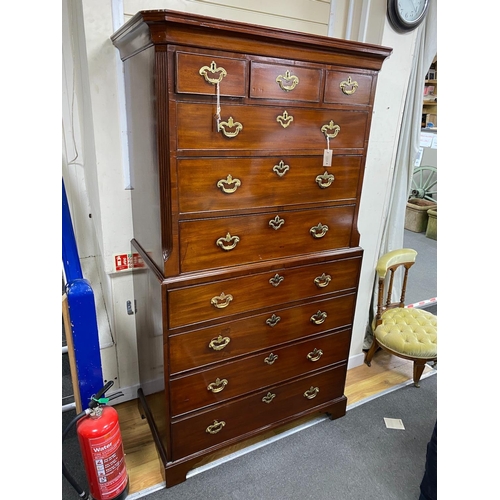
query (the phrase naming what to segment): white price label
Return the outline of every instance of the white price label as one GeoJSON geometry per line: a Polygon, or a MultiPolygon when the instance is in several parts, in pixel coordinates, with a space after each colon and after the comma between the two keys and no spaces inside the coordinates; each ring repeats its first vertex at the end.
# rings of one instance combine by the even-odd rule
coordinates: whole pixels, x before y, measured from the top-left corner
{"type": "Polygon", "coordinates": [[[324,167],[328,167],[331,166],[332,162],[332,155],[333,151],[329,149],[325,149],[324,151],[323,160],[323,165],[324,167]]]}

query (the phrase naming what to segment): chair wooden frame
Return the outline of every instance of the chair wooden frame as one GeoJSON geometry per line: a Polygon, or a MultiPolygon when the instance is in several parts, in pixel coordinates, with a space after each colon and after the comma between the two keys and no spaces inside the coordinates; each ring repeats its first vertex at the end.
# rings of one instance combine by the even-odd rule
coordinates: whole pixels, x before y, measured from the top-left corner
{"type": "Polygon", "coordinates": [[[391,354],[401,358],[413,361],[413,379],[415,387],[420,387],[419,382],[427,362],[437,362],[437,356],[427,358],[411,356],[404,353],[395,351],[379,343],[376,338],[375,331],[377,327],[383,323],[382,316],[387,310],[405,307],[405,296],[409,270],[414,265],[417,252],[412,249],[402,249],[390,252],[382,256],[377,263],[378,285],[378,295],[376,315],[373,324],[373,341],[371,346],[365,356],[364,362],[369,366],[376,351],[380,348],[391,354]],[[395,273],[402,265],[404,268],[404,273],[401,293],[399,301],[392,302],[392,298],[395,273]],[[386,287],[387,277],[387,272],[391,273],[386,287]]]}

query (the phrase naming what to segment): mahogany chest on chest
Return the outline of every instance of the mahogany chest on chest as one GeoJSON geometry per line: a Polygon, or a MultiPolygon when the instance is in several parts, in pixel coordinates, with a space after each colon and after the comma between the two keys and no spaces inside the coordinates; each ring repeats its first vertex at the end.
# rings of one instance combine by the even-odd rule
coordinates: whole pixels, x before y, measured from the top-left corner
{"type": "Polygon", "coordinates": [[[313,413],[326,412],[336,419],[346,413],[344,388],[362,256],[357,220],[378,70],[391,50],[382,47],[169,11],[141,11],[111,37],[124,62],[134,231],[132,250],[144,264],[133,271],[141,387],[138,395],[152,431],[163,465],[167,487],[183,481],[187,472],[216,451],[313,413]]]}

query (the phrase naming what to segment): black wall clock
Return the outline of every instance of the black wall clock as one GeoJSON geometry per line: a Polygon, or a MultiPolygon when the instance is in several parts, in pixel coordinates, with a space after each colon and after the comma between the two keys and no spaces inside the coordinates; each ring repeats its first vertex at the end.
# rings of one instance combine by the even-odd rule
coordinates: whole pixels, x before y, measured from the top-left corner
{"type": "Polygon", "coordinates": [[[426,16],[430,0],[388,0],[387,5],[387,14],[391,25],[397,32],[406,33],[416,29],[422,22],[426,16]]]}

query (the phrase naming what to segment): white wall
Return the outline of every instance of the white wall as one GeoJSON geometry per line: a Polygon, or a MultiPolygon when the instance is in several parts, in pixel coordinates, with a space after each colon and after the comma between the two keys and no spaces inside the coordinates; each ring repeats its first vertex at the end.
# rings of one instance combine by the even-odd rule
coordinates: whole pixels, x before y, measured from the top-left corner
{"type": "Polygon", "coordinates": [[[122,388],[126,400],[135,397],[138,375],[134,316],[127,314],[126,300],[133,300],[131,275],[127,272],[114,273],[113,254],[129,253],[132,231],[124,120],[121,98],[121,64],[110,37],[114,30],[139,10],[165,8],[298,31],[353,39],[392,47],[395,51],[384,63],[379,76],[358,224],[361,235],[361,245],[365,250],[350,356],[349,368],[363,363],[362,345],[368,318],[378,248],[387,200],[407,82],[411,65],[415,34],[400,35],[394,32],[385,18],[386,0],[332,0],[332,10],[329,0],[170,0],[82,0],[78,2],[63,0],[63,175],[67,188],[84,274],[92,283],[96,296],[104,378],[116,380],[114,389],[122,388]],[[72,162],[77,149],[79,158],[72,162]],[[352,25],[346,25],[351,17],[352,25]]]}
{"type": "Polygon", "coordinates": [[[350,354],[350,367],[359,366],[363,361],[362,345],[366,329],[375,275],[375,269],[389,199],[391,182],[395,160],[404,103],[406,96],[406,86],[410,73],[415,39],[414,35],[401,35],[394,32],[385,18],[383,34],[381,44],[394,48],[392,55],[385,61],[379,76],[372,123],[358,223],[358,228],[361,234],[360,246],[365,249],[350,354]]]}

